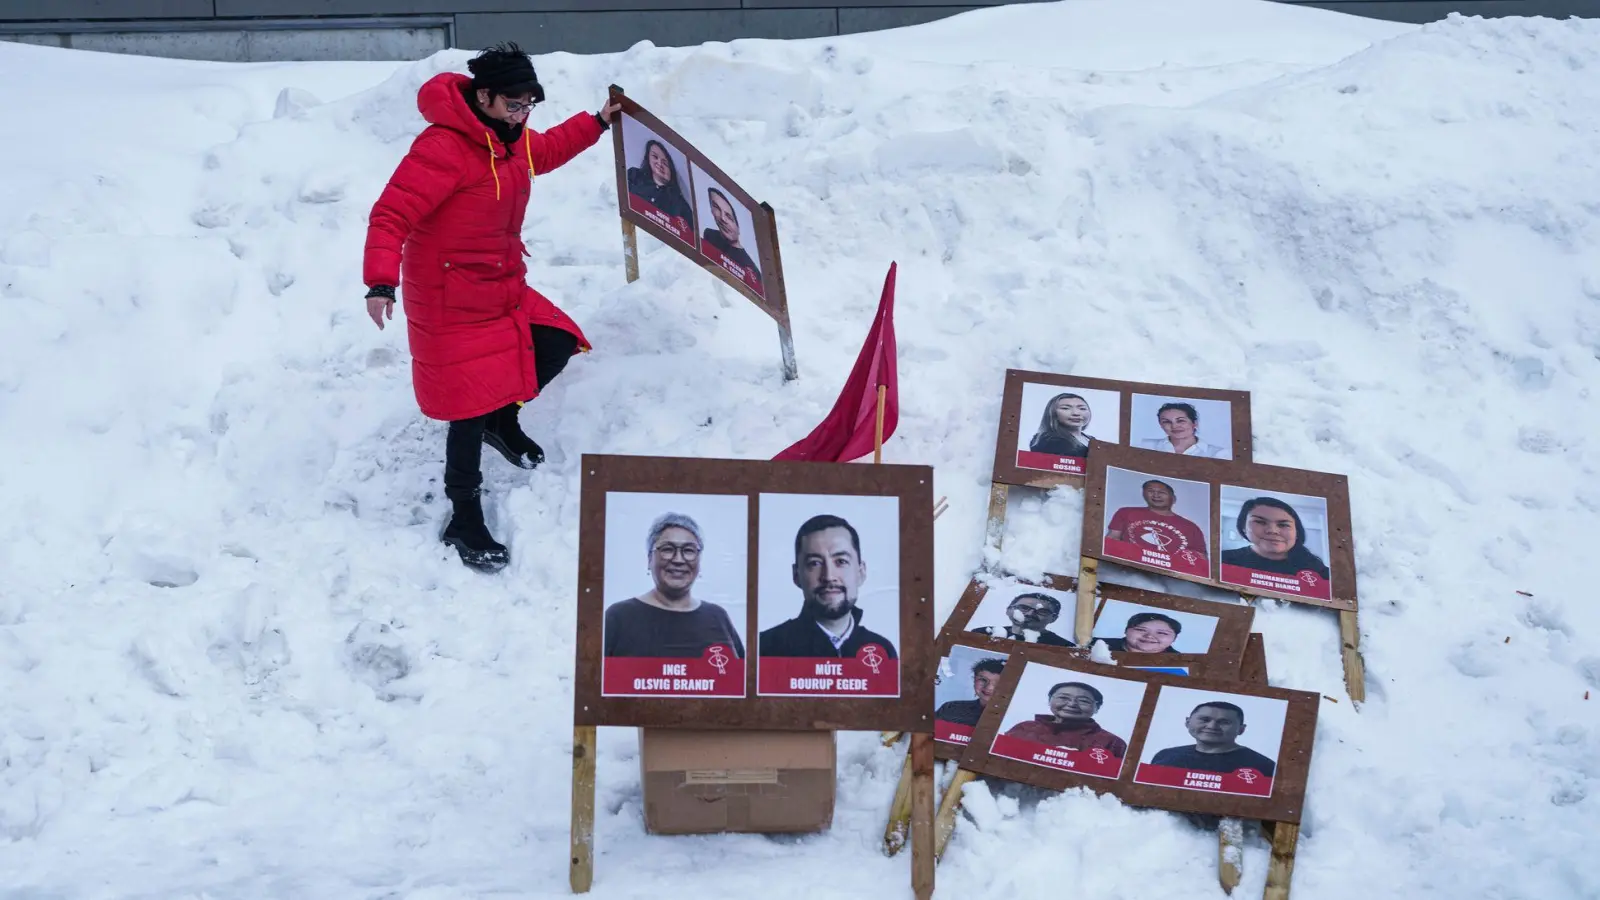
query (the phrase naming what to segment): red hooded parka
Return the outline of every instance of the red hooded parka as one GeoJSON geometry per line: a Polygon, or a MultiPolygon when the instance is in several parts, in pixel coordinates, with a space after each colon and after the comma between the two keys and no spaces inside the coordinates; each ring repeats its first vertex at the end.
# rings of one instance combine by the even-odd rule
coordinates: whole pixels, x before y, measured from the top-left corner
{"type": "Polygon", "coordinates": [[[530,324],[550,325],[572,333],[584,353],[592,348],[574,321],[525,282],[527,249],[519,237],[534,177],[560,167],[597,142],[604,131],[592,113],[579,113],[543,134],[527,128],[508,147],[472,112],[462,91],[471,78],[458,73],[440,73],[420,87],[417,103],[429,126],[415,140],[371,210],[364,254],[364,284],[399,286],[407,323],[415,394],[423,415],[445,421],[475,417],[538,395],[530,324]]]}

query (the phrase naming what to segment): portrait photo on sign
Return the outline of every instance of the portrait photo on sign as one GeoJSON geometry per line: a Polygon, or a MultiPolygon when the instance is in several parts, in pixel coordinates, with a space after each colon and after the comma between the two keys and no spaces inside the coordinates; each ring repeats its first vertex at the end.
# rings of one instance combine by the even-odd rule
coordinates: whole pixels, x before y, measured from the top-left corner
{"type": "Polygon", "coordinates": [[[1111,652],[1196,654],[1208,653],[1218,625],[1217,617],[1158,608],[1113,599],[1106,601],[1094,623],[1092,635],[1094,641],[1104,641],[1111,652]]]}
{"type": "Polygon", "coordinates": [[[1018,419],[1017,467],[1069,474],[1082,474],[1087,470],[1085,461],[1092,441],[1115,444],[1120,442],[1121,394],[1117,392],[1028,382],[1023,384],[1018,419]]]}
{"type": "Polygon", "coordinates": [[[644,216],[691,247],[696,246],[695,229],[696,218],[691,200],[690,165],[685,155],[642,122],[624,113],[621,117],[625,176],[630,209],[644,216]]]}
{"type": "Polygon", "coordinates": [[[691,164],[696,197],[700,251],[705,258],[745,284],[759,296],[765,296],[762,273],[759,267],[759,241],[753,213],[720,183],[697,165],[691,164]]]}
{"type": "Polygon", "coordinates": [[[1269,590],[1319,600],[1332,600],[1328,504],[1325,498],[1247,488],[1223,484],[1220,491],[1220,580],[1224,583],[1255,590],[1269,590]]]}
{"type": "Polygon", "coordinates": [[[1207,483],[1146,474],[1116,467],[1107,467],[1104,506],[1105,513],[1103,555],[1108,558],[1125,561],[1199,578],[1210,578],[1210,556],[1208,546],[1210,515],[1210,487],[1207,483]]]}
{"type": "Polygon", "coordinates": [[[900,579],[899,498],[880,496],[763,493],[759,495],[757,688],[760,695],[843,697],[899,697],[900,579]]]}
{"type": "Polygon", "coordinates": [[[990,748],[990,755],[1025,762],[1047,768],[1112,779],[1120,777],[1147,684],[1140,682],[1089,674],[1027,662],[990,748]]]}
{"type": "Polygon", "coordinates": [[[1160,686],[1157,701],[1134,779],[1137,783],[1214,793],[1271,797],[1288,709],[1288,701],[1188,688],[1160,686]]]}
{"type": "Polygon", "coordinates": [[[1130,445],[1137,448],[1184,455],[1223,459],[1233,459],[1232,409],[1229,401],[1176,397],[1134,393],[1131,398],[1130,421],[1130,445]]]}
{"type": "Polygon", "coordinates": [[[994,650],[977,648],[959,644],[950,646],[949,654],[941,661],[936,673],[935,696],[935,739],[943,742],[964,745],[970,742],[974,730],[989,702],[1004,670],[1008,654],[994,650]]]}
{"type": "Polygon", "coordinates": [[[985,636],[1062,647],[1076,647],[1071,637],[1077,598],[1074,594],[1007,580],[988,585],[983,597],[966,626],[966,632],[985,636]]]}
{"type": "Polygon", "coordinates": [[[745,697],[748,516],[747,495],[681,494],[612,491],[606,494],[601,696],[638,697],[745,697]]]}

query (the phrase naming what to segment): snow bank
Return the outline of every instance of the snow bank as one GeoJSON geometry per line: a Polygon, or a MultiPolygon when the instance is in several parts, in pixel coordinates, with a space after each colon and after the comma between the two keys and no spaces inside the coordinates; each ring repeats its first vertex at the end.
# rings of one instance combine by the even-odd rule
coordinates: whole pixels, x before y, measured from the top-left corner
{"type": "MultiPolygon", "coordinates": [[[[535,121],[545,128],[623,84],[778,210],[802,380],[783,384],[771,322],[675,253],[645,242],[640,283],[623,284],[608,148],[541,177],[526,220],[534,283],[575,315],[596,343],[523,416],[551,461],[528,474],[486,455],[491,524],[515,560],[497,579],[468,573],[437,542],[443,428],[416,415],[401,321],[380,333],[363,314],[358,270],[367,210],[418,127],[415,87],[468,55],[449,52],[415,64],[205,65],[0,44],[1,117],[29,139],[0,146],[7,203],[0,207],[0,573],[0,885],[66,896],[548,896],[564,892],[578,457],[583,451],[767,458],[824,415],[860,344],[889,260],[899,260],[902,421],[885,458],[937,467],[939,611],[951,609],[980,555],[1002,371],[1009,366],[1253,390],[1258,459],[1351,477],[1370,702],[1325,702],[1295,883],[1295,897],[1595,896],[1600,880],[1579,854],[1596,827],[1600,745],[1586,691],[1600,689],[1599,618],[1581,571],[1599,506],[1595,384],[1600,347],[1599,22],[1461,18],[1416,29],[1262,2],[1149,2],[1025,4],[890,33],[788,43],[760,41],[537,60],[552,100],[535,121]],[[64,90],[101,101],[79,132],[42,96],[64,90]]],[[[904,892],[908,862],[876,851],[900,759],[868,734],[843,735],[835,828],[812,838],[651,839],[641,833],[634,734],[601,732],[596,897],[692,893],[812,897],[904,892]]],[[[952,897],[1057,897],[1064,878],[1094,897],[1188,896],[1214,890],[1215,836],[1178,817],[1080,793],[1044,799],[976,790],[938,877],[952,897]]],[[[1333,617],[1273,604],[1259,612],[1274,683],[1342,697],[1333,617]]],[[[1023,574],[1075,568],[1080,495],[1062,490],[1018,502],[1003,562],[1023,574]]],[[[1259,893],[1267,858],[1253,838],[1242,892],[1259,893]]],[[[1155,576],[1108,570],[1110,580],[1157,587],[1155,576]]]]}

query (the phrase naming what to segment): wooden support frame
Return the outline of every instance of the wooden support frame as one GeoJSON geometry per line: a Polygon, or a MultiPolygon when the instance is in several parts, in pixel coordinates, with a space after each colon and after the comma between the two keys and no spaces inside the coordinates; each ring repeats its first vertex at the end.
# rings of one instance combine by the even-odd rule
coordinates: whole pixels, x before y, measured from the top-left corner
{"type": "Polygon", "coordinates": [[[612,129],[619,214],[622,218],[623,246],[626,280],[631,284],[639,279],[638,233],[639,229],[677,251],[747,299],[774,320],[778,328],[784,381],[797,380],[798,375],[774,209],[769,202],[758,202],[704,154],[666,124],[626,95],[623,88],[614,84],[609,87],[610,99],[619,103],[622,111],[612,129]],[[671,154],[678,154],[688,171],[677,173],[689,186],[687,219],[656,209],[648,198],[630,193],[624,132],[643,127],[671,154]],[[692,209],[700,192],[700,179],[714,184],[719,195],[748,214],[751,233],[743,239],[750,242],[745,258],[736,263],[720,250],[716,251],[727,264],[708,254],[700,238],[695,236],[700,215],[692,209]]]}
{"type": "Polygon", "coordinates": [[[592,886],[596,780],[596,758],[597,730],[595,726],[575,726],[572,749],[571,825],[570,844],[569,883],[573,893],[587,893],[592,886]]]}
{"type": "Polygon", "coordinates": [[[991,482],[986,531],[986,544],[998,552],[1002,547],[1005,531],[1010,486],[1000,482],[991,482]]]}
{"type": "Polygon", "coordinates": [[[935,796],[933,739],[930,733],[913,733],[909,750],[912,777],[911,806],[912,880],[915,900],[930,900],[934,889],[936,860],[936,836],[934,832],[934,806],[935,796]]]}
{"type": "MultiPolygon", "coordinates": [[[[1263,900],[1289,900],[1291,883],[1300,827],[1296,823],[1263,820],[1263,833],[1271,844],[1271,857],[1263,892],[1263,900]]],[[[1218,830],[1218,879],[1225,892],[1230,896],[1242,881],[1244,856],[1245,818],[1221,817],[1218,830]]],[[[981,777],[979,773],[965,768],[957,768],[942,796],[934,825],[935,842],[934,857],[941,860],[953,834],[966,785],[981,777]]],[[[1263,643],[1259,634],[1250,634],[1241,670],[1241,680],[1263,687],[1268,685],[1263,643]]]]}

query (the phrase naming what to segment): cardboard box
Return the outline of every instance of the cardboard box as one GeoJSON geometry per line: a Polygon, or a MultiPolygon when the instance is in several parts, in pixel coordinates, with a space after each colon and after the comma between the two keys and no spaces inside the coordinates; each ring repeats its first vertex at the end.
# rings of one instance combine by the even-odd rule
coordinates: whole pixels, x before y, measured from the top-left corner
{"type": "Polygon", "coordinates": [[[834,732],[639,729],[641,770],[646,831],[657,834],[754,833],[820,832],[830,827],[835,802],[836,741],[834,732]]]}

